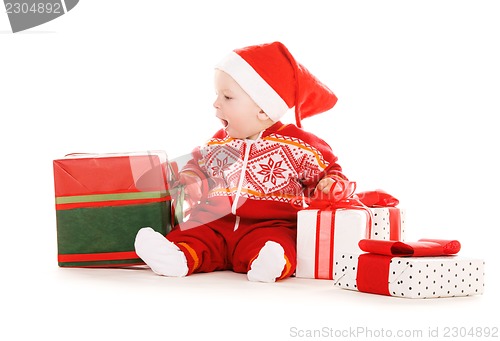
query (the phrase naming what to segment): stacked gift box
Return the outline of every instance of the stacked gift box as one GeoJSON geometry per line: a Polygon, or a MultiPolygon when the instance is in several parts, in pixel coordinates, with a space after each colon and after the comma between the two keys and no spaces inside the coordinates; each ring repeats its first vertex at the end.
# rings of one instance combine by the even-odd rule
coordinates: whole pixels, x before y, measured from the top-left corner
{"type": "Polygon", "coordinates": [[[406,242],[371,240],[361,240],[359,244],[364,253],[360,254],[339,254],[335,268],[335,285],[341,288],[376,294],[409,298],[427,298],[465,296],[482,294],[484,287],[484,261],[480,259],[468,258],[463,258],[456,255],[460,249],[460,242],[453,240],[438,240],[427,239],[416,242],[406,242]]]}
{"type": "Polygon", "coordinates": [[[169,232],[171,225],[171,208],[169,186],[170,176],[167,155],[162,151],[148,151],[150,152],[106,154],[71,154],[53,161],[56,205],[58,264],[63,267],[108,267],[144,264],[134,251],[135,235],[140,228],[148,226],[165,235],[169,232]]]}
{"type": "Polygon", "coordinates": [[[462,296],[482,294],[484,285],[484,261],[480,259],[464,258],[456,255],[460,249],[459,241],[427,240],[405,243],[405,209],[398,207],[399,201],[384,191],[379,190],[354,194],[354,188],[333,200],[309,200],[308,207],[298,212],[297,249],[297,262],[296,277],[333,280],[334,285],[341,288],[385,295],[414,298],[462,296]]]}

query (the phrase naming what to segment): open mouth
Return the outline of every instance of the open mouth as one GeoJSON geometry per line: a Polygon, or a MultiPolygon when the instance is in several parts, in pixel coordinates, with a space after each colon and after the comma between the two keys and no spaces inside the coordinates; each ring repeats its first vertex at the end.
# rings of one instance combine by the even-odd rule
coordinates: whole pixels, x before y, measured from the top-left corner
{"type": "Polygon", "coordinates": [[[228,121],[224,119],[219,118],[221,119],[220,120],[225,130],[225,127],[226,129],[228,125],[228,121]]]}

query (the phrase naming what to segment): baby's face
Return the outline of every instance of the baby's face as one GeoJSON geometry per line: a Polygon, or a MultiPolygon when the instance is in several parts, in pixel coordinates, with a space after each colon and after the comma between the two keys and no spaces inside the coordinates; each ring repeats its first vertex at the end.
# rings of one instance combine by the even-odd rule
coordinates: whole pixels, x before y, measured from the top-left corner
{"type": "Polygon", "coordinates": [[[215,80],[216,100],[213,104],[216,110],[216,115],[221,121],[226,131],[231,137],[238,138],[246,138],[255,139],[261,131],[265,128],[263,120],[259,116],[260,108],[240,86],[233,78],[223,71],[215,70],[215,80]]]}

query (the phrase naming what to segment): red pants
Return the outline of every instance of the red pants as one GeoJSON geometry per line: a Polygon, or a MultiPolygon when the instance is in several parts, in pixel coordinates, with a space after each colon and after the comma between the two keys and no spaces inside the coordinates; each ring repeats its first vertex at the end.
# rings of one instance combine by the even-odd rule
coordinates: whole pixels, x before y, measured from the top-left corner
{"type": "Polygon", "coordinates": [[[295,272],[296,262],[296,223],[283,220],[276,220],[266,221],[241,218],[237,229],[234,231],[236,217],[231,214],[220,219],[203,223],[193,220],[189,220],[176,227],[167,235],[167,239],[175,243],[185,254],[188,262],[189,274],[199,272],[211,272],[219,270],[232,270],[239,273],[247,273],[250,269],[250,265],[267,241],[273,241],[279,243],[285,251],[286,264],[280,279],[291,276],[295,272]]]}

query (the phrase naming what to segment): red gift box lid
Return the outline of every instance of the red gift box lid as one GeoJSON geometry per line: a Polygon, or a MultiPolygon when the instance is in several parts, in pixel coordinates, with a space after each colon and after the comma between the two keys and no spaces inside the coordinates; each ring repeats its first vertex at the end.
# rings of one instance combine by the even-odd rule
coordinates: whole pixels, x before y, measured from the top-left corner
{"type": "Polygon", "coordinates": [[[63,158],[53,161],[54,171],[55,197],[90,195],[114,193],[147,192],[166,192],[168,188],[167,167],[166,163],[167,159],[166,153],[161,151],[150,152],[105,154],[70,154],[63,158]]]}

